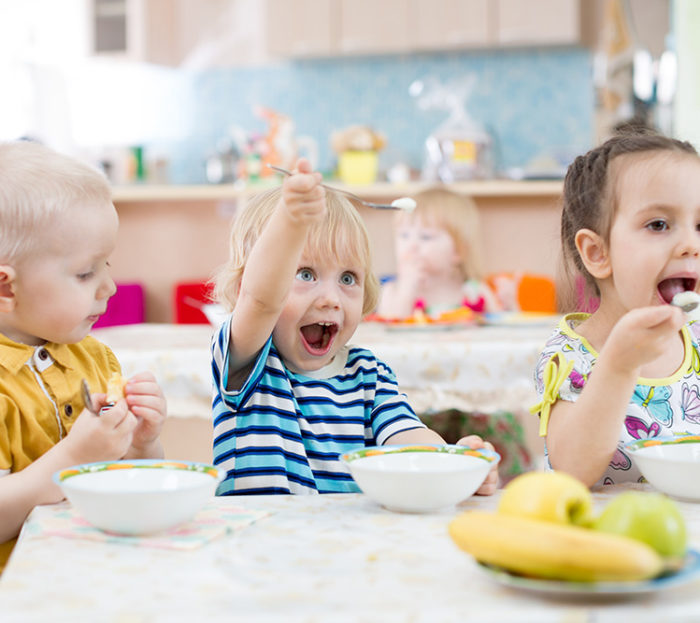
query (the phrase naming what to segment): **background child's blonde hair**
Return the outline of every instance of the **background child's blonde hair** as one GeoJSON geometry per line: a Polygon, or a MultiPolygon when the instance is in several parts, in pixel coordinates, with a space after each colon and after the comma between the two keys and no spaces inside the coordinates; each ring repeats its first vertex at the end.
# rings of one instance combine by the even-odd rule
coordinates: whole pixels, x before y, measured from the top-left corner
{"type": "Polygon", "coordinates": [[[0,262],[14,262],[35,250],[34,246],[40,238],[36,234],[49,224],[52,219],[76,205],[111,204],[111,189],[104,175],[91,166],[34,142],[26,141],[0,143],[0,262]]]}
{"type": "Polygon", "coordinates": [[[435,187],[423,191],[415,195],[416,209],[410,213],[403,212],[398,215],[399,222],[407,220],[419,220],[427,225],[443,229],[449,233],[455,242],[456,249],[461,260],[460,266],[463,280],[482,278],[480,243],[481,236],[478,211],[475,203],[471,197],[459,194],[442,187],[435,187]]]}
{"type": "MultiPolygon", "coordinates": [[[[363,315],[373,311],[377,305],[380,287],[378,280],[372,269],[370,242],[364,222],[351,202],[331,190],[326,190],[327,213],[323,221],[312,228],[307,237],[306,251],[311,257],[321,259],[330,256],[353,262],[359,261],[365,270],[363,315]]],[[[214,277],[214,298],[230,312],[235,305],[242,275],[253,246],[262,233],[281,197],[281,187],[256,195],[236,218],[232,225],[229,260],[214,277]]]]}

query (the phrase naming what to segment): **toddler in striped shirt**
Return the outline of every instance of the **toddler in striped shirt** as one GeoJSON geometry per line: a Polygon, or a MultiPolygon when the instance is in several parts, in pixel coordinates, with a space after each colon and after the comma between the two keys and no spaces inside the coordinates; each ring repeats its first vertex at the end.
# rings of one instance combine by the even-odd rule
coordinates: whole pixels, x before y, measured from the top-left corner
{"type": "MultiPolygon", "coordinates": [[[[393,371],[370,351],[347,344],[363,317],[375,308],[380,288],[372,269],[369,237],[359,213],[345,197],[321,186],[321,174],[313,172],[307,160],[300,159],[295,173],[285,179],[282,186],[255,197],[235,220],[232,230],[230,258],[215,279],[215,296],[231,313],[214,337],[212,348],[214,440],[213,449],[214,463],[228,473],[218,490],[219,495],[240,494],[358,492],[355,482],[338,459],[341,454],[368,446],[390,444],[444,444],[443,439],[420,421],[399,389],[393,371]]],[[[492,494],[497,486],[498,477],[495,466],[478,493],[492,494]]],[[[461,438],[459,444],[481,447],[490,445],[477,436],[461,438]]]]}

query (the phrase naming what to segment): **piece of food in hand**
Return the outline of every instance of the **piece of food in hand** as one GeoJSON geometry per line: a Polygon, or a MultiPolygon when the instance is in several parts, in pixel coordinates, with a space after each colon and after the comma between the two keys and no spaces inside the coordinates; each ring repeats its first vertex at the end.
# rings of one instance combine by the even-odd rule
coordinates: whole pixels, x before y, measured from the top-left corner
{"type": "Polygon", "coordinates": [[[589,489],[579,480],[564,472],[532,472],[523,473],[510,481],[505,487],[499,502],[498,513],[564,524],[587,526],[593,521],[593,499],[589,489]]]}
{"type": "Polygon", "coordinates": [[[449,525],[449,534],[456,544],[480,562],[502,568],[511,572],[544,579],[587,582],[604,581],[641,581],[656,577],[666,570],[663,559],[652,547],[635,539],[576,526],[505,514],[479,511],[468,511],[454,518],[449,525]]]}
{"type": "Polygon", "coordinates": [[[125,397],[125,391],[124,391],[127,381],[127,379],[120,374],[115,372],[109,379],[107,385],[107,394],[106,399],[109,404],[113,404],[125,397]]]}
{"type": "Polygon", "coordinates": [[[684,557],[687,547],[687,534],[685,521],[677,504],[666,496],[656,492],[627,491],[618,495],[609,502],[594,523],[593,528],[600,531],[626,536],[643,542],[655,549],[661,556],[669,558],[684,557]]]}

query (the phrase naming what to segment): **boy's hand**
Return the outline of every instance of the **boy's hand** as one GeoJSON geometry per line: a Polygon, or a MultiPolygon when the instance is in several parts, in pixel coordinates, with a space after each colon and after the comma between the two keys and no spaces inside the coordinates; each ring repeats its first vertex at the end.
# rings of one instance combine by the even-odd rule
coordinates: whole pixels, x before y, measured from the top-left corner
{"type": "Polygon", "coordinates": [[[649,307],[637,308],[627,313],[617,322],[601,350],[601,358],[604,352],[620,371],[627,372],[636,371],[645,364],[661,356],[668,348],[669,343],[680,330],[687,320],[686,316],[680,308],[670,305],[659,305],[649,307]]]}
{"type": "Polygon", "coordinates": [[[126,403],[130,411],[137,418],[137,425],[133,433],[133,438],[129,455],[153,458],[163,455],[158,439],[166,417],[167,407],[164,395],[153,374],[149,372],[142,372],[130,377],[125,387],[126,403]]]}
{"type": "MultiPolygon", "coordinates": [[[[490,495],[494,494],[498,487],[499,482],[498,465],[496,462],[492,467],[484,482],[475,494],[482,495],[490,495]]],[[[485,448],[491,450],[495,450],[492,444],[483,440],[482,438],[476,435],[470,435],[460,439],[457,444],[469,447],[473,449],[485,448]]]]}
{"type": "Polygon", "coordinates": [[[326,210],[325,199],[325,190],[321,184],[322,178],[321,174],[312,170],[309,161],[302,158],[297,163],[296,169],[293,175],[289,176],[284,180],[282,188],[282,201],[289,217],[294,221],[304,223],[308,221],[316,221],[321,219],[326,210]]]}
{"type": "MultiPolygon", "coordinates": [[[[123,458],[131,445],[134,431],[137,425],[137,418],[129,412],[125,401],[120,400],[112,408],[103,410],[100,415],[96,415],[85,409],[76,420],[67,436],[61,443],[65,444],[66,450],[74,464],[102,461],[117,460],[123,458]]],[[[98,401],[104,402],[103,395],[95,394],[98,401]]]]}

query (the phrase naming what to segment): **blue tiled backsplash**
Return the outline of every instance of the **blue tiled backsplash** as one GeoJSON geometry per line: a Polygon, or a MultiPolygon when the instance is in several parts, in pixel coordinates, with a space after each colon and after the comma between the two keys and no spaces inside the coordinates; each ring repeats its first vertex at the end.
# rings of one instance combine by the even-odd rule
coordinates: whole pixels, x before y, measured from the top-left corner
{"type": "Polygon", "coordinates": [[[418,169],[422,165],[424,139],[447,118],[447,111],[420,109],[408,90],[413,81],[431,78],[447,84],[473,73],[477,83],[465,106],[471,116],[494,136],[494,154],[498,170],[522,166],[534,158],[552,156],[566,159],[590,147],[593,140],[594,95],[590,51],[577,48],[544,49],[370,57],[299,61],[256,67],[211,69],[188,77],[191,130],[187,138],[160,148],[167,148],[170,158],[170,178],[173,183],[200,183],[205,181],[205,159],[214,150],[218,140],[234,125],[253,131],[264,132],[267,126],[254,112],[255,106],[266,106],[290,116],[295,121],[297,134],[313,136],[319,144],[319,169],[328,171],[335,166],[335,155],[328,144],[332,131],[354,124],[367,124],[387,135],[387,147],[382,156],[384,165],[399,159],[418,169]]]}

